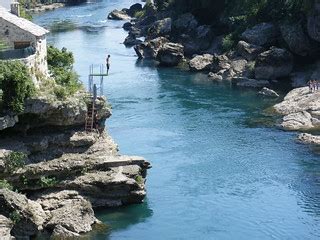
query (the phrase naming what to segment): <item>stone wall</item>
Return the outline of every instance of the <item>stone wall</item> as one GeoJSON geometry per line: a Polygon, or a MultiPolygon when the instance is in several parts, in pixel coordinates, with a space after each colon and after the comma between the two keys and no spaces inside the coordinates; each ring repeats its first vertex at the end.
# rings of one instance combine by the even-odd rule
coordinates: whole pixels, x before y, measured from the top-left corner
{"type": "Polygon", "coordinates": [[[16,59],[21,61],[26,64],[29,68],[34,80],[36,85],[38,85],[37,80],[40,77],[44,76],[48,76],[47,57],[47,53],[46,36],[38,37],[35,36],[29,32],[19,28],[13,24],[2,19],[0,19],[0,39],[4,41],[10,48],[14,48],[14,42],[25,41],[30,41],[31,45],[37,49],[35,54],[24,59],[16,59]]]}

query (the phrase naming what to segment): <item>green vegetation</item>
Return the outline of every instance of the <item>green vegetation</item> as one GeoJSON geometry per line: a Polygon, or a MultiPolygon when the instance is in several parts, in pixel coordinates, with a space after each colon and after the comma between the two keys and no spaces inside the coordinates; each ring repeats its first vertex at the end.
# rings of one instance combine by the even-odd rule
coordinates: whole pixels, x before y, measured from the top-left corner
{"type": "Polygon", "coordinates": [[[72,53],[63,48],[60,50],[52,46],[48,46],[48,53],[47,58],[49,70],[53,76],[58,86],[55,87],[54,92],[56,96],[60,99],[64,99],[68,96],[72,95],[78,91],[82,86],[79,80],[78,76],[73,69],[74,58],[72,53]]]}
{"type": "Polygon", "coordinates": [[[4,180],[0,179],[0,189],[6,189],[13,190],[13,186],[6,180],[4,180]]]}
{"type": "Polygon", "coordinates": [[[5,168],[6,172],[11,173],[18,169],[23,167],[24,165],[25,167],[25,161],[27,157],[28,156],[24,153],[20,152],[11,152],[10,154],[5,157],[5,168]]]}
{"type": "Polygon", "coordinates": [[[16,61],[0,61],[0,88],[2,91],[2,103],[4,110],[9,111],[7,110],[17,113],[21,113],[24,109],[24,103],[25,99],[33,95],[35,91],[34,85],[28,70],[26,66],[20,62],[16,61]]]}
{"type": "Polygon", "coordinates": [[[142,176],[138,175],[135,177],[135,180],[138,184],[142,184],[144,181],[142,176]]]}
{"type": "Polygon", "coordinates": [[[70,31],[76,29],[76,26],[72,21],[68,20],[64,20],[62,21],[55,21],[50,27],[50,31],[53,32],[63,32],[70,31]]]}
{"type": "Polygon", "coordinates": [[[233,39],[233,35],[231,34],[229,34],[225,36],[222,41],[222,47],[223,51],[227,51],[231,50],[234,46],[235,44],[235,40],[233,39]]]}
{"type": "Polygon", "coordinates": [[[20,213],[16,210],[12,212],[11,212],[9,216],[11,220],[14,224],[16,224],[21,221],[21,217],[20,213]]]}
{"type": "Polygon", "coordinates": [[[38,180],[39,187],[40,185],[43,189],[44,188],[52,187],[58,184],[58,182],[56,178],[54,177],[43,177],[45,176],[41,177],[39,181],[38,180]]]}
{"type": "Polygon", "coordinates": [[[27,12],[26,10],[29,6],[29,1],[25,0],[19,0],[20,6],[20,15],[21,17],[31,21],[32,19],[32,15],[27,12]]]}

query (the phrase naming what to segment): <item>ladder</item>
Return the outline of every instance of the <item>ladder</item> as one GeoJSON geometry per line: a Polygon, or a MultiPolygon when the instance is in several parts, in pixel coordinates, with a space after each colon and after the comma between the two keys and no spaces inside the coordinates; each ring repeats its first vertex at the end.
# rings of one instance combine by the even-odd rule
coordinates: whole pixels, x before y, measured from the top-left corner
{"type": "Polygon", "coordinates": [[[95,107],[95,100],[92,96],[92,101],[88,104],[87,109],[86,119],[85,124],[85,131],[87,132],[91,132],[95,130],[95,116],[96,112],[95,107]]]}

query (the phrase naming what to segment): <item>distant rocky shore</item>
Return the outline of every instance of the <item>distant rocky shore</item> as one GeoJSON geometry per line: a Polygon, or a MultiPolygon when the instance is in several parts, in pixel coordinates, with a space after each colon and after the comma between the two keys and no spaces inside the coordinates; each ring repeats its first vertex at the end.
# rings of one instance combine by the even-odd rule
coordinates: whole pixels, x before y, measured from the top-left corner
{"type": "MultiPolygon", "coordinates": [[[[320,64],[316,56],[320,55],[320,38],[318,32],[320,11],[316,2],[306,18],[298,22],[262,22],[248,28],[239,35],[239,40],[235,47],[226,49],[228,35],[217,30],[217,26],[224,24],[227,29],[231,28],[224,22],[211,24],[198,20],[196,16],[189,12],[177,14],[173,9],[159,10],[153,0],[144,5],[138,3],[128,8],[112,11],[109,15],[108,19],[129,21],[122,26],[129,33],[123,43],[128,47],[133,47],[139,59],[150,59],[158,62],[159,66],[173,67],[178,66],[186,66],[190,71],[208,74],[208,80],[215,81],[231,81],[235,86],[242,87],[256,88],[259,94],[270,97],[279,98],[279,94],[274,90],[283,83],[290,83],[292,88],[296,88],[285,97],[284,101],[274,107],[276,113],[284,116],[281,125],[284,130],[305,131],[311,131],[319,129],[319,93],[310,94],[305,86],[310,79],[320,79],[320,64]]],[[[308,143],[319,143],[316,136],[307,139],[304,134],[299,140],[308,143]]]]}
{"type": "MultiPolygon", "coordinates": [[[[0,186],[0,233],[1,239],[10,239],[15,236],[17,239],[33,237],[40,235],[45,238],[64,239],[68,238],[77,239],[84,233],[91,231],[95,225],[103,225],[95,216],[94,209],[99,208],[115,207],[135,203],[141,203],[146,195],[145,182],[147,171],[150,165],[146,160],[140,157],[119,155],[118,147],[107,133],[87,132],[83,131],[87,107],[86,93],[82,93],[62,101],[43,97],[36,97],[26,102],[24,112],[18,116],[12,117],[8,116],[0,118],[0,186]],[[15,119],[11,122],[3,120],[5,119],[15,119]]],[[[99,99],[96,103],[99,119],[104,120],[111,116],[111,110],[105,99],[99,99]]]]}

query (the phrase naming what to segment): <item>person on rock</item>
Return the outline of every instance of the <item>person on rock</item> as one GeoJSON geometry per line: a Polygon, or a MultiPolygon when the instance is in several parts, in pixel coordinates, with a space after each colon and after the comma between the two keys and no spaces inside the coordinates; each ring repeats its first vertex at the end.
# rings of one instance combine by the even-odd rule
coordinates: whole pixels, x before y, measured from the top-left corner
{"type": "Polygon", "coordinates": [[[312,93],[313,91],[313,81],[311,80],[309,80],[307,84],[308,84],[309,88],[309,92],[312,93]]]}
{"type": "Polygon", "coordinates": [[[109,75],[110,63],[110,57],[112,56],[108,55],[106,59],[107,75],[109,75]]]}

